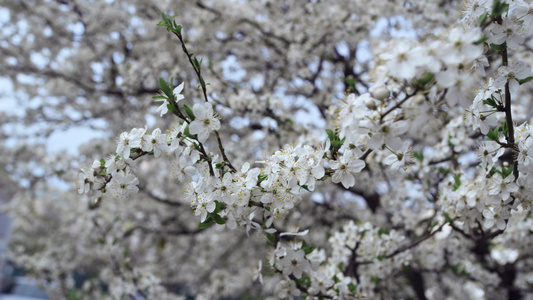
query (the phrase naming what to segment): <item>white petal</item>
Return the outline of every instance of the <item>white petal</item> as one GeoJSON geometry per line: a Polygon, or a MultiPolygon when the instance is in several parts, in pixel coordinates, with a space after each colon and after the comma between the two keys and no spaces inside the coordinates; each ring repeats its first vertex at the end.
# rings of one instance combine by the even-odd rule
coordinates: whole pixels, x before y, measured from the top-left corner
{"type": "Polygon", "coordinates": [[[348,188],[354,185],[355,183],[355,179],[353,175],[349,173],[346,173],[341,177],[341,181],[344,187],[347,188],[348,188]]]}
{"type": "Polygon", "coordinates": [[[202,122],[198,121],[194,120],[196,121],[191,122],[189,126],[189,132],[192,134],[197,134],[204,130],[204,128],[201,123],[202,122]]]}
{"type": "Polygon", "coordinates": [[[211,202],[207,204],[206,209],[209,212],[213,212],[216,206],[216,203],[215,202],[211,202]]]}

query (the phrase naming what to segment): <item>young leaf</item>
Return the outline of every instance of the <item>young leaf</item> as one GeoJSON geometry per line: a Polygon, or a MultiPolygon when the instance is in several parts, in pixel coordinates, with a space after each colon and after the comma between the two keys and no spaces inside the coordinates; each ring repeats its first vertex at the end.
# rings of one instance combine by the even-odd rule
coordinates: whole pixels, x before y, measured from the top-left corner
{"type": "Polygon", "coordinates": [[[161,89],[168,98],[172,98],[173,96],[172,90],[168,85],[163,78],[159,78],[159,84],[161,89]]]}
{"type": "Polygon", "coordinates": [[[183,108],[185,112],[189,117],[191,120],[191,121],[195,120],[195,116],[191,108],[190,108],[186,105],[184,105],[183,108]]]}
{"type": "Polygon", "coordinates": [[[448,213],[444,212],[443,214],[445,218],[446,222],[451,223],[453,221],[449,215],[448,213]]]}
{"type": "Polygon", "coordinates": [[[356,285],[352,283],[351,282],[348,286],[348,287],[350,291],[353,295],[357,295],[357,285],[356,285]]]}
{"type": "Polygon", "coordinates": [[[219,201],[217,200],[214,201],[216,205],[214,210],[213,213],[216,214],[220,212],[221,210],[221,205],[219,201]]]}
{"type": "Polygon", "coordinates": [[[427,73],[422,78],[418,80],[418,84],[421,86],[424,86],[429,83],[434,79],[434,74],[432,73],[427,73]]]}
{"type": "Polygon", "coordinates": [[[508,131],[508,127],[507,122],[504,122],[502,127],[502,131],[504,135],[507,135],[508,131]]]}
{"type": "Polygon", "coordinates": [[[265,231],[266,238],[267,236],[268,243],[269,245],[273,245],[275,242],[276,237],[275,234],[267,233],[265,231]]]}
{"type": "Polygon", "coordinates": [[[384,229],[380,228],[378,231],[378,235],[380,236],[384,234],[388,234],[390,232],[386,229],[384,229]]]}
{"type": "Polygon", "coordinates": [[[500,0],[496,0],[493,2],[492,15],[492,16],[496,18],[503,15],[508,10],[509,6],[510,5],[500,0]]]}
{"type": "Polygon", "coordinates": [[[217,214],[216,213],[213,217],[215,222],[218,224],[222,225],[226,223],[225,219],[219,215],[217,214]]]}
{"type": "Polygon", "coordinates": [[[196,139],[197,138],[196,135],[194,135],[190,134],[189,130],[189,126],[187,125],[184,130],[184,135],[192,139],[196,139]]]}
{"type": "Polygon", "coordinates": [[[520,79],[516,81],[518,81],[520,85],[528,82],[532,80],[533,80],[533,76],[531,76],[524,79],[520,79]]]}
{"type": "Polygon", "coordinates": [[[494,98],[493,97],[489,97],[491,98],[488,98],[484,100],[483,99],[483,103],[496,108],[497,104],[494,98]]]}
{"type": "Polygon", "coordinates": [[[209,215],[204,222],[200,223],[199,225],[199,229],[204,229],[210,227],[213,223],[214,222],[213,218],[209,215]]]}
{"type": "Polygon", "coordinates": [[[179,115],[179,111],[174,107],[175,106],[171,104],[167,104],[167,107],[169,111],[176,115],[179,115]]]}
{"type": "Polygon", "coordinates": [[[499,140],[499,131],[500,127],[499,126],[493,130],[489,130],[487,136],[490,140],[494,140],[495,141],[499,140]]]}
{"type": "Polygon", "coordinates": [[[317,247],[309,246],[306,245],[305,247],[302,247],[302,249],[306,255],[307,255],[313,252],[316,248],[317,247]]]}
{"type": "Polygon", "coordinates": [[[309,276],[306,276],[299,279],[296,279],[296,283],[301,286],[307,287],[311,285],[311,280],[309,276]]]}
{"type": "Polygon", "coordinates": [[[455,191],[460,187],[461,183],[460,176],[456,175],[454,175],[454,180],[453,191],[455,191]]]}
{"type": "Polygon", "coordinates": [[[506,43],[505,42],[502,44],[490,44],[490,47],[495,50],[499,52],[503,51],[506,47],[506,43]]]}
{"type": "Polygon", "coordinates": [[[423,161],[424,158],[423,151],[417,151],[419,152],[414,152],[414,154],[413,154],[416,159],[420,161],[423,161]]]}
{"type": "Polygon", "coordinates": [[[514,165],[512,164],[507,168],[502,168],[502,177],[505,178],[508,176],[512,174],[514,167],[514,165]]]}
{"type": "MultiPolygon", "coordinates": [[[[480,26],[484,26],[487,20],[488,14],[488,12],[486,12],[480,16],[479,21],[480,26]]],[[[485,41],[486,39],[480,42],[479,41],[474,44],[478,45],[485,41]]],[[[486,37],[484,36],[482,39],[483,39],[486,37]]]]}
{"type": "Polygon", "coordinates": [[[328,137],[332,143],[336,138],[336,137],[333,131],[329,129],[327,129],[325,130],[328,136],[328,137]]]}
{"type": "Polygon", "coordinates": [[[170,24],[170,19],[164,12],[160,13],[162,14],[162,17],[165,23],[166,24],[170,24]]]}

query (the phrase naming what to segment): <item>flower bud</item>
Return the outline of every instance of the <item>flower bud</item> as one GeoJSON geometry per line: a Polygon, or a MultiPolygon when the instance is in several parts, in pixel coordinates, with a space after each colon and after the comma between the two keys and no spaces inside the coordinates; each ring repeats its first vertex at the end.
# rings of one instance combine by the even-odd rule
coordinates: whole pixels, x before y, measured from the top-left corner
{"type": "Polygon", "coordinates": [[[367,108],[371,110],[375,110],[376,109],[376,105],[374,100],[370,98],[367,98],[364,103],[367,108]]]}
{"type": "Polygon", "coordinates": [[[384,85],[380,85],[376,87],[375,87],[371,93],[374,98],[380,101],[382,101],[390,97],[390,92],[388,88],[384,85]]]}
{"type": "Polygon", "coordinates": [[[425,101],[425,97],[423,95],[419,94],[415,95],[413,99],[413,103],[416,105],[420,105],[425,101]]]}

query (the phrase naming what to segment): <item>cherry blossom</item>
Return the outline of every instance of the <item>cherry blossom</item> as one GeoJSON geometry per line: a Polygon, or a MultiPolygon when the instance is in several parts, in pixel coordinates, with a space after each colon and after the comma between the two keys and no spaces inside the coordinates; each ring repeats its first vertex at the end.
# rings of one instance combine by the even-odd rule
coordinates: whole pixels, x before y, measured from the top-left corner
{"type": "Polygon", "coordinates": [[[2,27],[2,72],[16,91],[18,112],[3,112],[0,121],[7,141],[0,155],[2,192],[14,199],[0,210],[13,216],[13,236],[5,254],[32,277],[44,282],[51,299],[181,299],[193,296],[199,299],[236,298],[383,299],[525,299],[531,296],[531,240],[533,185],[531,106],[531,5],[525,0],[411,1],[405,6],[392,1],[344,2],[209,1],[181,2],[179,11],[164,1],[156,7],[147,1],[81,1],[74,3],[13,1],[6,5],[2,27]],[[83,126],[106,133],[80,146],[77,154],[55,153],[38,142],[63,130],[83,126]],[[39,124],[27,137],[16,130],[22,124],[39,124]]]}
{"type": "Polygon", "coordinates": [[[191,134],[197,134],[199,142],[205,142],[209,136],[212,131],[220,129],[220,122],[215,116],[211,104],[206,103],[202,104],[194,104],[193,111],[195,115],[195,121],[191,122],[189,130],[190,130],[191,134]]]}

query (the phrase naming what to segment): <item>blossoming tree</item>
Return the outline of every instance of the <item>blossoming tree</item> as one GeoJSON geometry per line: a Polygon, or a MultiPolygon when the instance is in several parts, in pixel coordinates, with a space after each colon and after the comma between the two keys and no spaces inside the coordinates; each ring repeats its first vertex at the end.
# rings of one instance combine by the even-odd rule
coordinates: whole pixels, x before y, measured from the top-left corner
{"type": "Polygon", "coordinates": [[[2,71],[33,99],[22,116],[8,115],[3,123],[43,121],[46,125],[36,135],[48,134],[58,126],[90,125],[112,134],[82,146],[78,157],[48,153],[42,148],[19,146],[5,159],[10,179],[30,178],[5,209],[15,217],[14,231],[9,256],[43,282],[54,297],[76,299],[181,299],[193,295],[199,298],[242,297],[332,299],[375,298],[458,299],[528,299],[533,297],[532,238],[531,204],[533,200],[531,102],[533,5],[524,0],[410,1],[284,1],[157,1],[56,1],[31,4],[27,0],[9,4],[9,17],[14,28],[1,31],[8,41],[2,45],[2,71]],[[63,192],[50,183],[51,177],[75,183],[76,188],[63,192]]]}

